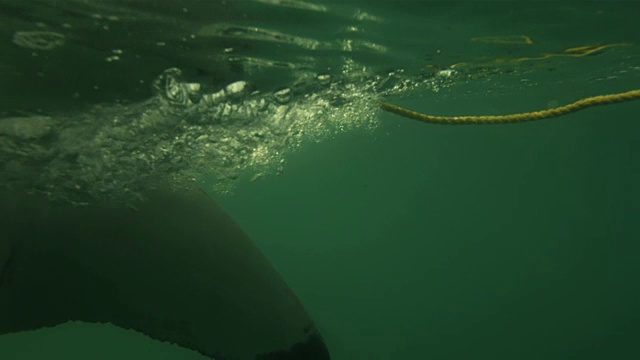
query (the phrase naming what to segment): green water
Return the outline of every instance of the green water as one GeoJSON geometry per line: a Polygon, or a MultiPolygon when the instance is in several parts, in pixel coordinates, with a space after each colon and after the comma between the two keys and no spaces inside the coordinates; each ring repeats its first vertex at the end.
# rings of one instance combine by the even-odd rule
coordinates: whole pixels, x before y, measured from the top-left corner
{"type": "MultiPolygon", "coordinates": [[[[468,359],[568,359],[633,358],[637,353],[640,289],[635,279],[640,273],[638,215],[638,151],[632,140],[638,127],[634,114],[637,103],[542,123],[490,128],[461,128],[429,127],[405,123],[397,125],[398,119],[384,115],[385,126],[372,138],[362,139],[354,134],[337,139],[331,150],[318,146],[292,160],[290,172],[276,179],[253,185],[227,204],[233,215],[257,238],[267,237],[262,246],[308,306],[319,323],[337,359],[468,359]],[[276,210],[265,206],[242,211],[241,205],[265,199],[279,203],[276,210]]],[[[486,110],[486,105],[476,103],[467,105],[486,110]]]]}
{"type": "MultiPolygon", "coordinates": [[[[257,181],[241,180],[232,195],[213,195],[254,239],[305,304],[323,334],[334,359],[634,359],[639,357],[640,315],[640,147],[638,140],[640,103],[633,102],[591,109],[552,120],[500,126],[449,126],[427,125],[380,112],[378,129],[348,131],[319,142],[310,142],[289,155],[282,175],[267,175],[257,181]]],[[[514,17],[498,1],[478,11],[478,3],[458,3],[455,11],[439,4],[430,19],[426,1],[402,1],[399,6],[374,2],[371,12],[393,9],[386,21],[415,25],[411,7],[421,8],[422,29],[432,27],[445,36],[451,14],[456,14],[451,37],[432,37],[421,31],[402,41],[407,51],[414,50],[420,63],[426,61],[427,52],[411,47],[422,42],[453,46],[459,51],[448,60],[462,61],[468,45],[458,45],[472,36],[513,34],[509,25],[541,42],[538,49],[515,50],[515,56],[595,43],[637,42],[640,30],[627,22],[627,13],[638,13],[638,2],[586,3],[570,6],[584,23],[557,17],[560,12],[544,11],[562,5],[533,4],[514,17]],[[485,19],[512,19],[498,24],[485,19]]],[[[513,113],[546,108],[551,100],[563,105],[579,98],[640,88],[640,65],[637,44],[625,49],[583,58],[570,58],[530,66],[543,68],[516,78],[506,75],[463,82],[436,93],[409,94],[393,102],[409,108],[440,115],[513,113]]],[[[0,359],[203,359],[199,355],[131,333],[105,326],[78,324],[0,337],[0,359]]],[[[400,35],[401,26],[388,25],[400,35]]]]}

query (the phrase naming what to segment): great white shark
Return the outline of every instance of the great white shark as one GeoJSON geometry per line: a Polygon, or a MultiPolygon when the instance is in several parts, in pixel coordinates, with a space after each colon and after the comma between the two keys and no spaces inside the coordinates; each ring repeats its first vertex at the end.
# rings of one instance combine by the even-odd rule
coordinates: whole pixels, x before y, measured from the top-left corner
{"type": "Polygon", "coordinates": [[[0,193],[0,335],[54,326],[70,321],[111,324],[140,332],[154,339],[170,342],[219,360],[321,360],[330,359],[329,352],[313,321],[299,300],[276,270],[245,233],[213,200],[201,191],[152,191],[136,208],[105,203],[86,206],[77,206],[9,192],[0,193]]]}

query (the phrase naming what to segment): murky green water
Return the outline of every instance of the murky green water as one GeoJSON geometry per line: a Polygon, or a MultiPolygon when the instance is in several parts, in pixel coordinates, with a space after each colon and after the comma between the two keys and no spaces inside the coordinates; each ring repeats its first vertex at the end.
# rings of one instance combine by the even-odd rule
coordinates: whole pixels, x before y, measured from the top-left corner
{"type": "MultiPolygon", "coordinates": [[[[640,241],[640,149],[638,142],[638,101],[590,109],[555,119],[519,124],[475,126],[427,125],[382,112],[375,107],[378,98],[433,115],[503,114],[547,109],[585,97],[640,89],[639,29],[633,25],[640,7],[634,2],[442,2],[406,1],[283,3],[258,1],[200,2],[143,2],[1,1],[0,112],[3,118],[50,116],[56,137],[17,135],[0,127],[2,185],[34,189],[82,203],[98,196],[133,197],[149,178],[164,174],[180,185],[197,179],[252,236],[304,303],[324,335],[334,359],[631,359],[637,357],[640,316],[640,241]],[[16,31],[44,31],[64,34],[65,43],[48,51],[15,43],[16,31]],[[181,68],[178,84],[201,84],[198,94],[173,96],[165,78],[155,93],[151,85],[166,69],[181,68]],[[206,97],[241,79],[260,92],[206,102],[206,97]],[[612,45],[584,56],[570,56],[566,48],[612,45]],[[292,99],[279,100],[273,92],[289,88],[292,99]],[[523,41],[526,35],[534,44],[504,44],[505,39],[523,41]],[[326,85],[318,75],[332,79],[326,85]]],[[[199,359],[199,355],[108,326],[76,324],[0,337],[0,359],[199,359]]]]}

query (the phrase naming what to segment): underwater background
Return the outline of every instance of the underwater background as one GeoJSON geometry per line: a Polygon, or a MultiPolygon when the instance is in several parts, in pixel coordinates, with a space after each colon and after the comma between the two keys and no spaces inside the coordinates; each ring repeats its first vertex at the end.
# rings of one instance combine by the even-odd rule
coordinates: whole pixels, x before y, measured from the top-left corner
{"type": "MultiPolygon", "coordinates": [[[[378,99],[433,115],[498,115],[547,109],[592,96],[640,89],[639,2],[595,2],[269,1],[17,1],[1,0],[0,19],[3,38],[0,47],[0,113],[3,118],[36,117],[28,135],[0,126],[2,185],[38,189],[79,203],[96,196],[133,197],[146,179],[165,174],[180,183],[189,179],[206,189],[249,234],[298,295],[322,332],[334,359],[633,359],[640,356],[636,341],[640,336],[640,131],[638,101],[598,107],[557,118],[517,124],[460,126],[425,124],[380,111],[378,99]],[[220,100],[206,97],[237,81],[251,82],[252,92],[220,100]],[[54,147],[78,160],[45,155],[54,147]],[[181,84],[197,84],[202,94],[191,94],[181,84]],[[55,141],[38,133],[69,132],[55,141]],[[156,165],[153,155],[163,153],[168,167],[156,165]],[[276,97],[272,104],[259,105],[263,94],[276,97]],[[100,149],[77,150],[100,141],[100,149]],[[179,126],[165,119],[188,119],[179,126]],[[34,42],[34,32],[49,33],[34,42]]],[[[54,328],[0,337],[0,359],[204,359],[198,354],[111,326],[72,323],[54,328]]]]}

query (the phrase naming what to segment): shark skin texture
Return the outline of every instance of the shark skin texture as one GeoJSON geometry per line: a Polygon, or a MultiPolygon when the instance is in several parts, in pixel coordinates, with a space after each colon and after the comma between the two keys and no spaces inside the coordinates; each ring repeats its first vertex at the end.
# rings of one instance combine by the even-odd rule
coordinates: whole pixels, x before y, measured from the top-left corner
{"type": "Polygon", "coordinates": [[[136,208],[103,204],[76,207],[30,196],[0,192],[0,335],[58,325],[70,321],[108,323],[140,332],[156,340],[170,342],[218,360],[330,360],[329,351],[310,317],[299,300],[275,269],[239,226],[202,191],[156,191],[151,193],[136,208]]]}

